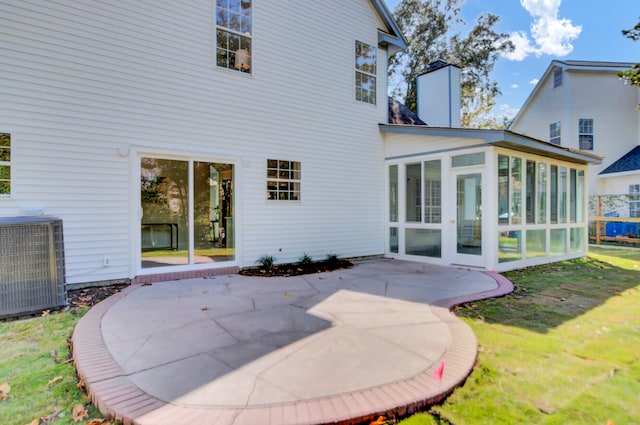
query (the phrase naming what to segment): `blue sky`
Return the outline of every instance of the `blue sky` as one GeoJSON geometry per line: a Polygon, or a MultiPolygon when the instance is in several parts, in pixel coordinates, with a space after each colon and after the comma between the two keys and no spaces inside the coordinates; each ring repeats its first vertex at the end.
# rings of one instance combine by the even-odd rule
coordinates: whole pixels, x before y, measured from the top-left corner
{"type": "MultiPolygon", "coordinates": [[[[553,59],[640,62],[640,42],[634,42],[622,36],[621,30],[632,28],[640,18],[640,0],[466,0],[462,8],[462,16],[470,29],[479,13],[488,12],[500,16],[497,31],[512,34],[516,49],[512,56],[500,58],[495,66],[492,76],[498,83],[503,95],[496,99],[495,114],[513,117],[553,59]]],[[[385,0],[391,12],[401,0],[385,0]]]]}

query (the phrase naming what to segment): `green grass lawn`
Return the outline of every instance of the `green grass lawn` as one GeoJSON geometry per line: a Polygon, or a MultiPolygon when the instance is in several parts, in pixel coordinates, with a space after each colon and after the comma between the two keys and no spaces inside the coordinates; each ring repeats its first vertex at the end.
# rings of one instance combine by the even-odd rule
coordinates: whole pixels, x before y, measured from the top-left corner
{"type": "Polygon", "coordinates": [[[402,421],[401,425],[454,424],[591,424],[606,425],[608,420],[617,425],[640,423],[640,251],[590,248],[590,258],[568,261],[504,273],[517,286],[514,293],[502,298],[467,304],[456,309],[455,313],[471,326],[479,341],[478,364],[463,387],[457,389],[443,405],[434,407],[431,414],[423,413],[402,421]]]}
{"type": "Polygon", "coordinates": [[[0,322],[0,386],[7,383],[10,388],[5,402],[0,395],[0,425],[23,425],[37,422],[58,425],[73,424],[72,413],[74,406],[81,404],[88,410],[89,418],[101,418],[98,412],[91,406],[87,397],[77,387],[78,382],[73,363],[64,361],[70,358],[70,350],[67,344],[75,324],[81,316],[82,311],[60,313],[52,313],[46,317],[36,317],[28,319],[0,322]]]}

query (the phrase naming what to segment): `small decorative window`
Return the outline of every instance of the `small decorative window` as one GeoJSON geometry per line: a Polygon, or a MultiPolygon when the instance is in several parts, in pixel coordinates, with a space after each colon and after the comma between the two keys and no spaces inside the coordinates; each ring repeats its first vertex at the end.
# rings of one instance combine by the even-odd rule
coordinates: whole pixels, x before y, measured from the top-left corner
{"type": "Polygon", "coordinates": [[[578,134],[579,140],[579,150],[593,150],[594,137],[593,124],[593,119],[579,119],[579,130],[578,134]]]}
{"type": "Polygon", "coordinates": [[[356,69],[355,74],[356,81],[355,85],[356,91],[356,100],[372,104],[376,104],[376,78],[377,48],[356,40],[355,55],[355,65],[356,69]]]}
{"type": "Polygon", "coordinates": [[[11,195],[11,136],[7,133],[0,133],[0,197],[11,195]]]}
{"type": "Polygon", "coordinates": [[[629,207],[630,217],[636,217],[636,218],[640,217],[640,184],[633,184],[629,186],[629,207]]]}
{"type": "Polygon", "coordinates": [[[477,153],[465,154],[453,156],[451,166],[455,168],[458,167],[472,166],[477,165],[481,165],[485,163],[485,152],[479,152],[477,153]]]}
{"type": "Polygon", "coordinates": [[[553,75],[553,86],[554,88],[558,87],[562,85],[562,69],[558,68],[559,69],[555,69],[553,75]]]}
{"type": "Polygon", "coordinates": [[[248,73],[251,69],[252,37],[252,4],[251,0],[216,0],[216,62],[217,66],[240,72],[248,73]]]}
{"type": "Polygon", "coordinates": [[[561,122],[559,121],[554,123],[550,124],[550,131],[549,142],[556,145],[560,145],[561,143],[561,122]]]}
{"type": "Polygon", "coordinates": [[[270,200],[279,200],[300,201],[301,170],[301,162],[293,161],[267,159],[267,198],[270,200]]]}

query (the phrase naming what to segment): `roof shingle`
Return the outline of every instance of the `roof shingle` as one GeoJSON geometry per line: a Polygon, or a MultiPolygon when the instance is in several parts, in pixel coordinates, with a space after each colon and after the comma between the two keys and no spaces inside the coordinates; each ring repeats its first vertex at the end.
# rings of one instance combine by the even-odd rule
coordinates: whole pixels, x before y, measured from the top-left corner
{"type": "Polygon", "coordinates": [[[640,145],[635,147],[610,165],[605,169],[599,173],[600,175],[604,174],[619,173],[617,172],[635,171],[640,170],[640,145]]]}

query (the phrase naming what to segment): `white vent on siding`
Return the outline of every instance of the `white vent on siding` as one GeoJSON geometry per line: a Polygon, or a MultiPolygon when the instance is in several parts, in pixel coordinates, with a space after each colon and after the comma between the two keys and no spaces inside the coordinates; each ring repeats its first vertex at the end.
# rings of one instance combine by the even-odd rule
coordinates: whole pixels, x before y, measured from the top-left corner
{"type": "Polygon", "coordinates": [[[66,299],[64,273],[64,249],[62,220],[48,217],[17,217],[15,218],[0,218],[0,317],[10,317],[42,310],[57,308],[66,305],[66,299]]]}

